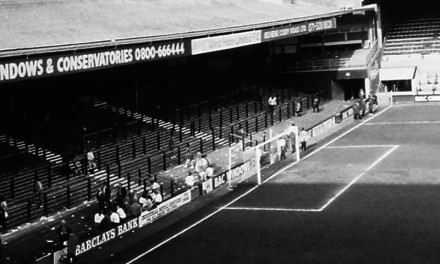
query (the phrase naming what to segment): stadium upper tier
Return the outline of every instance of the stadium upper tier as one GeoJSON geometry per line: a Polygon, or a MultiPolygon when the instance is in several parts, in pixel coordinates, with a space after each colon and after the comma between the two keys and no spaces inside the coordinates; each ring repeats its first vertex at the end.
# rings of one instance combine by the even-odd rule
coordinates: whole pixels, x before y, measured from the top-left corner
{"type": "Polygon", "coordinates": [[[2,20],[0,27],[2,34],[0,41],[0,51],[81,43],[85,43],[152,36],[164,36],[169,34],[188,33],[199,31],[258,24],[289,19],[296,19],[300,20],[341,10],[341,6],[359,6],[359,4],[351,4],[346,2],[359,2],[352,0],[331,0],[326,1],[318,0],[302,0],[288,1],[278,0],[279,4],[269,3],[276,1],[236,0],[188,0],[172,1],[168,0],[148,1],[137,0],[75,1],[47,0],[20,0],[14,1],[0,0],[0,16],[2,20]]]}

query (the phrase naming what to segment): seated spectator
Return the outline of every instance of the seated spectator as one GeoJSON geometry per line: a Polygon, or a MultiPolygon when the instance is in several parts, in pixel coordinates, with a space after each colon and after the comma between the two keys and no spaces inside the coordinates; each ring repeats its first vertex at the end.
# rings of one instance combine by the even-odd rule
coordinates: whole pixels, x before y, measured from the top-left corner
{"type": "Polygon", "coordinates": [[[98,226],[99,226],[105,217],[103,210],[100,210],[95,214],[94,219],[94,223],[98,226]]]}
{"type": "Polygon", "coordinates": [[[206,175],[208,179],[212,177],[214,173],[214,169],[212,167],[208,167],[206,170],[206,175]]]}
{"type": "Polygon", "coordinates": [[[204,181],[206,177],[206,169],[208,168],[209,164],[206,154],[202,154],[204,155],[200,155],[200,157],[196,160],[195,171],[199,174],[201,181],[204,181]]]}
{"type": "Polygon", "coordinates": [[[127,217],[125,212],[123,208],[121,206],[117,205],[116,206],[116,212],[119,216],[121,220],[123,220],[127,217]]]}
{"type": "Polygon", "coordinates": [[[162,203],[163,199],[159,189],[154,189],[153,191],[155,195],[154,198],[153,203],[154,207],[156,207],[160,204],[162,203]]]}
{"type": "Polygon", "coordinates": [[[113,223],[111,224],[118,225],[120,223],[120,219],[119,214],[115,211],[112,210],[111,214],[110,215],[110,221],[113,223]]]}
{"type": "Polygon", "coordinates": [[[137,217],[141,215],[141,213],[142,209],[140,203],[139,205],[138,200],[135,200],[130,206],[128,215],[129,214],[130,216],[137,217]]]}
{"type": "Polygon", "coordinates": [[[188,172],[188,176],[185,179],[185,184],[189,187],[193,187],[195,183],[195,179],[191,172],[188,172]]]}
{"type": "Polygon", "coordinates": [[[71,230],[69,226],[67,225],[65,220],[61,220],[61,222],[59,226],[57,227],[56,231],[59,237],[59,241],[61,245],[65,245],[65,242],[67,242],[69,237],[69,235],[71,232],[71,230]]]}
{"type": "Polygon", "coordinates": [[[151,197],[152,196],[146,196],[145,198],[143,197],[140,198],[140,202],[142,203],[142,211],[148,211],[152,209],[153,207],[153,201],[151,197]]]}
{"type": "Polygon", "coordinates": [[[151,183],[151,188],[153,191],[160,188],[160,186],[157,182],[157,180],[153,180],[149,183],[151,183]]]}

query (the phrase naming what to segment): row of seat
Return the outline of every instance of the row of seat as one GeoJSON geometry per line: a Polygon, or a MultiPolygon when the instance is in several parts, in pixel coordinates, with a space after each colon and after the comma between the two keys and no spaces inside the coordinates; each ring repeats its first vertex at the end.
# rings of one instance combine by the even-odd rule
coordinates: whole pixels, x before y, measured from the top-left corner
{"type": "MultiPolygon", "coordinates": [[[[24,206],[29,207],[27,204],[27,199],[31,194],[33,183],[29,179],[33,178],[32,172],[22,175],[25,177],[16,177],[19,175],[12,175],[15,177],[10,177],[8,181],[2,181],[6,184],[2,184],[2,186],[8,186],[15,185],[12,189],[17,195],[14,194],[14,197],[22,197],[22,199],[16,199],[12,205],[13,211],[17,208],[21,208],[24,206]]],[[[44,186],[53,186],[66,179],[67,178],[59,176],[62,175],[61,166],[51,168],[50,174],[58,175],[59,177],[52,177],[51,179],[47,177],[39,177],[44,186]],[[50,184],[49,181],[53,181],[50,184]]],[[[69,203],[66,202],[62,199],[58,199],[60,194],[55,194],[47,198],[53,198],[49,201],[58,201],[55,203],[47,203],[52,207],[45,210],[45,213],[54,211],[57,206],[63,208],[68,204],[73,204],[80,198],[71,197],[69,203]]],[[[154,157],[150,157],[151,162],[142,163],[150,167],[148,170],[149,172],[158,171],[163,169],[163,158],[159,158],[154,157]]],[[[125,173],[124,168],[135,168],[138,166],[131,166],[132,164],[129,166],[115,166],[111,167],[111,170],[116,168],[122,172],[118,172],[118,177],[124,177],[125,173]]],[[[211,142],[207,143],[206,141],[201,140],[202,144],[202,148],[206,151],[212,150],[215,146],[211,142]]],[[[76,189],[88,190],[83,186],[87,186],[88,182],[84,180],[77,184],[82,186],[82,188],[78,188],[76,189]]],[[[30,217],[28,213],[23,219],[39,215],[39,213],[32,213],[30,217]]],[[[141,159],[129,159],[129,161],[136,161],[141,162],[141,159]]],[[[42,168],[43,171],[37,174],[43,175],[45,174],[44,170],[48,168],[42,168]]],[[[79,177],[75,177],[72,181],[79,177]]],[[[12,196],[10,192],[8,196],[12,196]]],[[[146,158],[146,155],[142,156],[146,158]]],[[[115,176],[115,173],[111,174],[115,176]]],[[[84,198],[84,192],[82,196],[84,198]]],[[[16,222],[20,224],[20,221],[16,222]]],[[[66,185],[66,187],[71,185],[66,185]]],[[[81,195],[77,196],[81,197],[81,195]]]]}

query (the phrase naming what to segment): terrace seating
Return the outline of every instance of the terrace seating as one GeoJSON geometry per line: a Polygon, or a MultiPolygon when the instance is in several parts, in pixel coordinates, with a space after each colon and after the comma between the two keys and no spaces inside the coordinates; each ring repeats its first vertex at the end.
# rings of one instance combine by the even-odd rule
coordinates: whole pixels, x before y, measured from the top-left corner
{"type": "Polygon", "coordinates": [[[417,18],[405,19],[395,24],[392,29],[388,32],[383,55],[397,55],[420,54],[440,53],[440,40],[438,36],[440,32],[440,18],[436,17],[429,17],[427,18],[417,18]]]}

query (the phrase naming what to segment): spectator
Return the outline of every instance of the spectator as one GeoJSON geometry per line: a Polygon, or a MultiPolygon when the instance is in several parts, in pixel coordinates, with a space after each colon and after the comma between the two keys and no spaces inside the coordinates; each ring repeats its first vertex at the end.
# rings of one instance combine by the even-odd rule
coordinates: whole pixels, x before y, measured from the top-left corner
{"type": "Polygon", "coordinates": [[[365,94],[363,90],[364,89],[360,89],[359,93],[359,97],[361,100],[365,98],[365,94]]]}
{"type": "Polygon", "coordinates": [[[139,201],[142,206],[142,211],[148,211],[152,209],[153,207],[153,201],[151,197],[146,194],[145,197],[141,197],[139,201]]]}
{"type": "Polygon", "coordinates": [[[87,159],[88,172],[89,170],[92,174],[93,173],[96,167],[97,167],[95,162],[95,158],[93,153],[90,149],[90,151],[88,151],[86,155],[87,159]]]}
{"type": "Polygon", "coordinates": [[[309,137],[309,135],[307,131],[303,128],[302,129],[302,130],[299,135],[299,139],[301,143],[301,148],[304,152],[306,149],[306,143],[309,137]]]}
{"type": "Polygon", "coordinates": [[[121,220],[123,220],[127,217],[125,212],[123,208],[121,206],[117,205],[116,206],[116,212],[119,216],[121,220]]]}
{"type": "Polygon", "coordinates": [[[75,254],[77,243],[78,245],[78,237],[76,234],[72,233],[71,233],[68,238],[67,247],[67,251],[65,263],[76,263],[76,254],[75,254]]]}
{"type": "Polygon", "coordinates": [[[33,195],[33,199],[35,204],[39,207],[41,207],[43,202],[43,188],[42,184],[37,177],[35,180],[34,184],[33,195]]]}
{"type": "Polygon", "coordinates": [[[120,223],[120,219],[119,214],[115,211],[112,210],[110,216],[110,221],[111,221],[113,225],[118,225],[120,223]]]}
{"type": "Polygon", "coordinates": [[[371,91],[368,98],[369,111],[369,115],[372,115],[374,112],[374,105],[377,105],[378,104],[377,100],[377,96],[371,91]]]}
{"type": "Polygon", "coordinates": [[[157,182],[157,177],[155,177],[155,179],[150,182],[151,184],[151,188],[153,191],[159,189],[160,187],[160,186],[157,182]]]}
{"type": "Polygon", "coordinates": [[[185,167],[193,167],[194,165],[192,163],[193,158],[194,160],[194,156],[191,150],[190,142],[186,144],[185,157],[186,159],[185,163],[185,167]]]}
{"type": "Polygon", "coordinates": [[[285,153],[285,149],[284,148],[286,144],[286,140],[282,137],[280,137],[276,142],[277,152],[277,156],[280,161],[286,159],[285,153]]]}
{"type": "Polygon", "coordinates": [[[295,105],[295,113],[297,116],[301,116],[302,108],[301,101],[302,100],[298,99],[295,105]]]}
{"type": "Polygon", "coordinates": [[[99,226],[105,217],[103,210],[100,210],[95,214],[94,219],[94,223],[97,225],[95,226],[99,226]]]}
{"type": "Polygon", "coordinates": [[[100,188],[99,188],[96,196],[97,198],[98,203],[98,207],[100,210],[104,210],[108,205],[109,204],[110,192],[107,186],[104,182],[100,188]]]}
{"type": "Polygon", "coordinates": [[[139,204],[137,200],[136,200],[130,205],[129,214],[131,216],[137,217],[141,215],[141,213],[142,209],[140,204],[139,204]]]}
{"type": "Polygon", "coordinates": [[[359,105],[360,115],[361,120],[363,116],[364,117],[366,109],[365,102],[362,98],[360,101],[359,99],[359,105]]]}
{"type": "Polygon", "coordinates": [[[360,110],[359,103],[356,101],[353,106],[353,114],[354,120],[362,119],[362,117],[360,115],[360,110]]]}
{"type": "Polygon", "coordinates": [[[313,112],[314,112],[316,111],[318,114],[319,110],[319,106],[320,102],[318,97],[315,97],[313,103],[313,112]]]}
{"type": "Polygon", "coordinates": [[[155,195],[154,202],[153,200],[154,207],[156,207],[160,204],[162,203],[163,199],[159,189],[153,189],[153,191],[155,195]]]}
{"type": "Polygon", "coordinates": [[[194,186],[195,182],[195,179],[191,172],[188,172],[188,176],[185,179],[185,184],[189,186],[187,187],[191,187],[190,188],[194,186]]]}
{"type": "Polygon", "coordinates": [[[65,242],[67,242],[69,237],[69,235],[71,232],[71,230],[69,226],[67,225],[65,220],[61,220],[61,224],[57,227],[57,230],[56,230],[59,237],[59,240],[61,245],[65,245],[65,242]]]}
{"type": "Polygon", "coordinates": [[[170,137],[168,142],[168,146],[169,158],[171,159],[175,158],[175,142],[173,136],[174,138],[174,129],[172,129],[170,133],[170,137]]]}
{"type": "Polygon", "coordinates": [[[124,187],[123,187],[121,183],[118,183],[116,191],[116,195],[115,202],[116,204],[122,207],[124,206],[124,200],[126,199],[127,195],[127,189],[124,187]]]}
{"type": "Polygon", "coordinates": [[[207,172],[205,172],[209,165],[209,163],[206,155],[202,155],[199,151],[197,154],[195,166],[195,171],[200,175],[202,179],[205,177],[206,173],[207,172]]]}
{"type": "Polygon", "coordinates": [[[7,204],[4,198],[1,199],[0,208],[0,225],[1,227],[0,232],[2,233],[6,232],[6,220],[8,217],[7,208],[7,204]]]}
{"type": "Polygon", "coordinates": [[[269,109],[271,113],[272,115],[277,104],[277,99],[276,97],[272,95],[272,96],[269,97],[268,101],[269,109]]]}
{"type": "Polygon", "coordinates": [[[292,125],[287,128],[286,132],[288,136],[287,141],[288,146],[286,150],[290,148],[292,153],[296,152],[295,151],[296,143],[296,133],[298,133],[298,128],[293,122],[292,125]]]}

